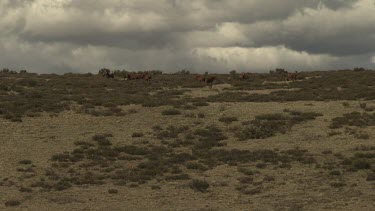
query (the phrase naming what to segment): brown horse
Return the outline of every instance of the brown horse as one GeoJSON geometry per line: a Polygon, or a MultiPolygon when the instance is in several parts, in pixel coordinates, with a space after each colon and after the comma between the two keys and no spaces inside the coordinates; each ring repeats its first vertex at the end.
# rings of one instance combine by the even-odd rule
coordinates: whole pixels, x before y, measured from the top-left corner
{"type": "Polygon", "coordinates": [[[148,81],[152,78],[151,75],[144,73],[130,73],[126,75],[125,80],[136,80],[143,79],[147,81],[148,81]]]}
{"type": "Polygon", "coordinates": [[[240,80],[244,80],[248,79],[248,75],[246,73],[242,73],[240,76],[240,80]]]}
{"type": "Polygon", "coordinates": [[[105,77],[108,78],[114,78],[114,73],[107,73],[105,77]]]}
{"type": "Polygon", "coordinates": [[[201,82],[203,82],[207,84],[208,85],[212,85],[213,83],[216,79],[217,78],[213,76],[209,76],[199,75],[195,77],[195,79],[201,82]]]}
{"type": "Polygon", "coordinates": [[[197,80],[203,82],[205,82],[205,77],[201,75],[199,75],[194,78],[197,80]]]}
{"type": "Polygon", "coordinates": [[[147,74],[145,74],[143,79],[147,81],[151,80],[152,79],[151,75],[147,74]]]}
{"type": "Polygon", "coordinates": [[[287,81],[293,81],[297,80],[298,74],[297,72],[293,73],[288,73],[287,77],[287,81]]]}
{"type": "Polygon", "coordinates": [[[205,79],[206,84],[208,84],[212,85],[213,83],[216,79],[216,77],[212,76],[205,79]]]}

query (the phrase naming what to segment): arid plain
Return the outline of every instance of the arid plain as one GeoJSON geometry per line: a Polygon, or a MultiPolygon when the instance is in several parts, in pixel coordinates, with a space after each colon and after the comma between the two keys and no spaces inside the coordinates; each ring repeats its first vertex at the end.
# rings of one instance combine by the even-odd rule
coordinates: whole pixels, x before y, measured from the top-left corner
{"type": "Polygon", "coordinates": [[[285,77],[276,73],[264,74],[248,74],[245,79],[234,75],[215,75],[217,80],[210,86],[196,80],[193,74],[154,74],[151,80],[124,80],[120,77],[106,78],[91,74],[39,75],[28,73],[16,74],[0,73],[0,210],[219,210],[375,210],[375,71],[336,71],[299,73],[297,81],[285,81],[285,77]]]}

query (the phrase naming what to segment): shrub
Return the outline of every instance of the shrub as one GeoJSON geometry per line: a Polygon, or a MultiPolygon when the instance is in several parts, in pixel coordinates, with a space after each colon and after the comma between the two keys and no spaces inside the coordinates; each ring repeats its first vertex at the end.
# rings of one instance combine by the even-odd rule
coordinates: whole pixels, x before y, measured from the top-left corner
{"type": "Polygon", "coordinates": [[[355,170],[370,169],[371,167],[371,163],[367,160],[362,159],[358,159],[358,160],[353,161],[352,166],[355,170]]]}
{"type": "Polygon", "coordinates": [[[98,145],[101,146],[108,146],[112,145],[111,141],[106,138],[111,136],[113,135],[105,134],[100,134],[98,135],[94,135],[92,139],[97,142],[98,145]]]}
{"type": "Polygon", "coordinates": [[[204,128],[198,129],[194,131],[194,135],[199,136],[198,141],[195,145],[194,147],[195,153],[204,153],[204,151],[208,150],[214,147],[218,147],[226,145],[220,141],[222,141],[228,138],[223,134],[222,130],[217,127],[213,125],[211,125],[204,128]]]}
{"type": "Polygon", "coordinates": [[[158,125],[156,125],[151,128],[155,131],[160,131],[164,129],[158,125]]]}
{"type": "Polygon", "coordinates": [[[354,171],[370,169],[371,168],[371,164],[368,160],[364,158],[360,158],[352,157],[353,158],[345,159],[341,163],[349,168],[349,170],[354,171]]]}
{"type": "Polygon", "coordinates": [[[334,170],[330,172],[330,175],[336,176],[340,176],[341,175],[341,171],[337,170],[334,170]]]}
{"type": "Polygon", "coordinates": [[[332,150],[326,149],[328,150],[324,150],[323,149],[322,154],[332,154],[332,150]]]}
{"type": "Polygon", "coordinates": [[[242,177],[238,178],[238,181],[243,184],[251,184],[253,182],[253,178],[251,177],[247,177],[249,176],[245,177],[242,177]]]}
{"type": "Polygon", "coordinates": [[[187,169],[191,169],[204,171],[208,169],[207,167],[199,163],[195,163],[191,162],[192,163],[187,163],[186,165],[187,169]]]}
{"type": "Polygon", "coordinates": [[[155,135],[158,139],[162,140],[164,139],[168,139],[177,138],[179,134],[181,134],[183,132],[188,130],[188,127],[184,126],[177,127],[173,126],[169,126],[164,130],[156,131],[155,135]]]}
{"type": "Polygon", "coordinates": [[[266,175],[263,179],[263,181],[268,182],[270,182],[275,181],[275,177],[274,176],[266,175]]]}
{"type": "Polygon", "coordinates": [[[152,185],[151,188],[153,190],[159,190],[162,188],[160,186],[156,185],[152,185]]]}
{"type": "Polygon", "coordinates": [[[200,102],[194,102],[193,105],[199,107],[205,106],[209,106],[209,104],[208,103],[203,101],[198,101],[200,102]]]}
{"type": "Polygon", "coordinates": [[[240,191],[240,193],[247,195],[253,195],[258,194],[262,192],[262,187],[256,187],[251,189],[246,186],[243,186],[236,189],[240,191]]]}
{"type": "Polygon", "coordinates": [[[360,104],[360,108],[365,109],[366,109],[367,105],[367,103],[360,103],[359,106],[360,104]]]}
{"type": "Polygon", "coordinates": [[[367,181],[375,181],[375,172],[370,172],[372,173],[368,173],[366,180],[367,181]]]}
{"type": "Polygon", "coordinates": [[[198,113],[197,116],[199,118],[205,118],[205,114],[203,113],[198,113]]]}
{"type": "Polygon", "coordinates": [[[254,175],[256,172],[250,169],[242,167],[238,167],[237,170],[242,173],[246,175],[254,175]]]}
{"type": "Polygon", "coordinates": [[[142,137],[145,135],[141,132],[134,132],[132,135],[133,138],[137,138],[142,137]]]}
{"type": "Polygon", "coordinates": [[[182,109],[187,110],[193,110],[197,109],[197,107],[193,105],[184,105],[182,108],[182,109]]]}
{"type": "Polygon", "coordinates": [[[184,117],[189,118],[194,118],[197,116],[193,113],[186,113],[185,112],[184,117]]]}
{"type": "Polygon", "coordinates": [[[22,203],[20,201],[16,200],[9,200],[5,202],[5,206],[8,207],[13,207],[18,206],[22,203]]]}
{"type": "Polygon", "coordinates": [[[162,111],[162,115],[168,116],[171,115],[179,115],[182,113],[178,110],[176,109],[170,109],[162,111]]]}
{"type": "Polygon", "coordinates": [[[70,160],[70,155],[67,153],[59,153],[52,156],[52,161],[65,162],[71,161],[70,160]]]}
{"type": "Polygon", "coordinates": [[[341,128],[346,125],[349,126],[365,127],[368,126],[375,126],[375,114],[361,113],[357,112],[354,112],[345,114],[344,115],[343,117],[337,117],[333,119],[332,120],[332,124],[331,122],[330,128],[334,129],[339,128],[341,128]]]}
{"type": "Polygon", "coordinates": [[[80,146],[85,149],[90,148],[88,147],[92,147],[95,145],[93,144],[88,142],[82,141],[77,141],[73,143],[77,146],[80,146]]]}
{"type": "Polygon", "coordinates": [[[64,179],[62,180],[61,180],[57,183],[54,185],[54,188],[58,191],[60,191],[68,189],[73,186],[71,185],[73,184],[69,183],[71,182],[65,179],[64,179]]]}
{"type": "Polygon", "coordinates": [[[256,164],[256,167],[262,169],[266,168],[267,166],[267,164],[265,163],[260,163],[256,164]]]}
{"type": "Polygon", "coordinates": [[[108,192],[110,194],[117,194],[118,192],[118,190],[116,189],[109,189],[108,192]]]}
{"type": "Polygon", "coordinates": [[[229,124],[235,121],[238,121],[238,118],[236,117],[222,117],[218,119],[220,120],[219,121],[224,123],[229,124]]]}
{"type": "Polygon", "coordinates": [[[32,192],[32,189],[30,188],[25,187],[22,187],[18,190],[21,192],[28,192],[28,193],[32,192]]]}
{"type": "Polygon", "coordinates": [[[350,107],[350,104],[347,102],[343,102],[342,105],[346,108],[350,107]]]}
{"type": "Polygon", "coordinates": [[[190,178],[191,177],[187,174],[179,174],[175,175],[170,175],[165,177],[165,178],[167,181],[176,180],[186,180],[190,178]]]}
{"type": "Polygon", "coordinates": [[[133,114],[138,112],[138,110],[133,108],[131,109],[130,110],[129,108],[128,113],[133,114]]]}
{"type": "Polygon", "coordinates": [[[343,134],[339,131],[330,131],[328,134],[329,137],[339,135],[343,134]]]}
{"type": "Polygon", "coordinates": [[[139,184],[133,183],[132,182],[129,186],[130,188],[134,188],[139,187],[139,184]]]}
{"type": "Polygon", "coordinates": [[[32,161],[30,160],[23,160],[19,161],[19,164],[23,164],[26,165],[32,164],[32,161]]]}
{"type": "Polygon", "coordinates": [[[310,112],[305,113],[297,111],[292,111],[286,110],[290,115],[281,114],[275,113],[277,114],[267,114],[256,116],[254,120],[247,122],[243,122],[243,125],[249,125],[242,130],[236,133],[236,135],[240,140],[255,139],[263,139],[274,136],[278,133],[286,133],[286,131],[296,124],[298,124],[308,120],[312,120],[321,115],[321,114],[310,112]]]}
{"type": "Polygon", "coordinates": [[[331,183],[331,186],[335,188],[340,188],[346,186],[346,184],[342,182],[335,182],[331,183]]]}
{"type": "MultiPolygon", "coordinates": [[[[269,126],[271,127],[267,127],[260,125],[252,125],[248,127],[247,127],[241,131],[236,134],[236,135],[240,140],[257,139],[264,139],[275,135],[276,129],[273,129],[271,125],[269,126]]],[[[280,126],[279,128],[281,128],[280,126]]],[[[283,129],[282,131],[284,131],[283,129]]]]}
{"type": "Polygon", "coordinates": [[[208,182],[204,180],[195,179],[191,181],[189,185],[191,189],[195,190],[196,191],[202,192],[206,192],[209,187],[210,186],[208,182]]]}

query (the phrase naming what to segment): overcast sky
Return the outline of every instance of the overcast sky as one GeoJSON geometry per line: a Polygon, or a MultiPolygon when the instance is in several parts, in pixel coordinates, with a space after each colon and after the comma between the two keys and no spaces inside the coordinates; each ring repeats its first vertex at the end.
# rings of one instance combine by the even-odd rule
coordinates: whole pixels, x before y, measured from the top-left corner
{"type": "Polygon", "coordinates": [[[44,73],[84,72],[97,72],[102,66],[114,69],[139,70],[160,69],[168,72],[186,69],[197,72],[228,72],[232,70],[252,72],[264,72],[277,67],[283,67],[290,70],[317,70],[351,68],[359,66],[375,69],[375,0],[370,0],[0,0],[0,67],[8,67],[14,69],[26,69],[33,72],[44,73]]]}

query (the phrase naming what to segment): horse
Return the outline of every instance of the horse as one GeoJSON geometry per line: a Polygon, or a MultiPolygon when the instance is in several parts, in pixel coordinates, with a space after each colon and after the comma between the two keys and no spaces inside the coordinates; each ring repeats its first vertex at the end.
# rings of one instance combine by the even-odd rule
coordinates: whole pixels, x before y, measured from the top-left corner
{"type": "Polygon", "coordinates": [[[244,80],[248,79],[248,75],[246,73],[242,73],[240,76],[240,80],[244,80]]]}
{"type": "Polygon", "coordinates": [[[203,82],[205,82],[205,77],[201,75],[199,75],[194,78],[197,80],[203,82]]]}
{"type": "Polygon", "coordinates": [[[133,74],[128,73],[130,74],[127,74],[125,80],[136,80],[143,79],[147,81],[148,81],[152,78],[151,75],[144,73],[139,73],[141,74],[135,73],[131,73],[133,74]]]}
{"type": "Polygon", "coordinates": [[[287,81],[293,81],[297,80],[298,75],[297,72],[295,73],[288,73],[287,77],[287,81]]]}

